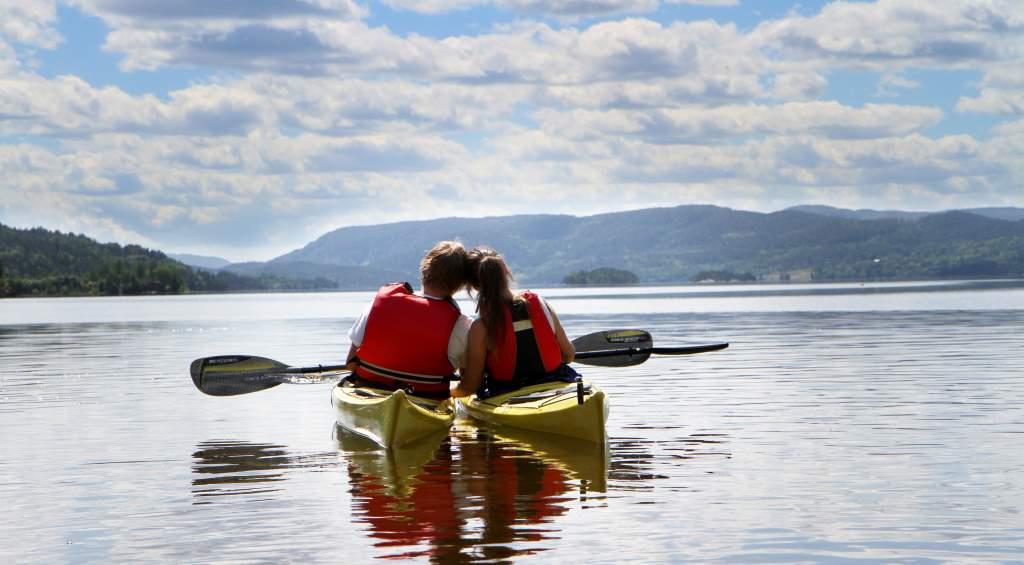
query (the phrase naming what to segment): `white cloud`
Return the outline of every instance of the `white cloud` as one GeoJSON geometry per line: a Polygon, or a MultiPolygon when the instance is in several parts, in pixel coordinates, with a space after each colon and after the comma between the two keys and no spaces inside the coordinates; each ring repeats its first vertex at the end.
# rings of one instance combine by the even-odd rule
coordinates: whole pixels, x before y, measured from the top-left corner
{"type": "Polygon", "coordinates": [[[401,81],[379,81],[312,79],[258,75],[219,84],[198,85],[170,93],[167,101],[151,96],[133,96],[115,87],[95,88],[73,75],[50,80],[30,73],[13,73],[0,80],[0,133],[65,137],[115,132],[150,135],[223,136],[243,136],[257,130],[295,129],[335,136],[360,135],[379,131],[456,130],[491,127],[533,91],[527,87],[496,87],[414,83],[401,81]]]}
{"type": "Polygon", "coordinates": [[[782,72],[775,75],[772,93],[775,98],[789,100],[821,97],[825,93],[827,86],[827,80],[821,75],[815,72],[782,72]]]}
{"type": "Polygon", "coordinates": [[[671,4],[697,5],[706,6],[713,6],[730,7],[739,5],[739,0],[666,0],[666,3],[671,4]]]}
{"type": "Polygon", "coordinates": [[[0,0],[0,38],[5,36],[14,42],[26,44],[49,49],[56,47],[62,39],[54,27],[56,20],[56,0],[0,0]]]}
{"type": "Polygon", "coordinates": [[[20,66],[15,49],[0,39],[0,76],[15,74],[19,70],[20,66]]]}
{"type": "Polygon", "coordinates": [[[124,55],[122,66],[126,69],[155,69],[168,64],[314,76],[357,77],[389,75],[407,80],[427,80],[476,84],[586,84],[598,81],[629,81],[683,77],[701,74],[721,80],[764,71],[764,60],[752,42],[746,41],[734,26],[706,22],[662,24],[641,18],[598,23],[582,29],[568,27],[555,29],[543,24],[526,24],[475,36],[454,36],[438,39],[414,35],[402,38],[383,27],[370,27],[363,21],[302,19],[240,24],[203,23],[158,28],[131,21],[132,25],[119,25],[120,19],[112,18],[113,31],[108,35],[105,48],[124,55]]]}
{"type": "Polygon", "coordinates": [[[1024,119],[1020,119],[1018,120],[1003,124],[996,128],[996,133],[1003,137],[1008,138],[1020,136],[1024,142],[1024,119]]]}
{"type": "MultiPolygon", "coordinates": [[[[538,200],[550,211],[600,212],[612,201],[625,208],[699,200],[761,209],[829,199],[876,207],[915,202],[914,208],[978,205],[979,200],[1020,204],[1019,185],[1024,179],[1024,127],[1018,122],[998,126],[983,143],[969,136],[927,137],[945,115],[937,106],[868,103],[854,106],[826,99],[831,72],[846,67],[868,67],[881,72],[878,95],[919,87],[903,71],[912,68],[973,68],[985,73],[976,96],[962,96],[958,111],[1022,114],[1021,10],[1000,1],[832,3],[813,16],[790,15],[748,31],[729,24],[624,18],[570,26],[574,13],[651,10],[654,0],[538,3],[500,0],[496,8],[560,16],[557,23],[515,22],[469,34],[435,38],[368,25],[364,9],[347,0],[293,0],[157,3],[122,0],[77,0],[76,4],[111,27],[104,48],[120,56],[125,69],[199,66],[218,72],[204,82],[157,96],[132,94],[116,86],[98,87],[77,76],[46,78],[19,67],[15,47],[52,45],[53,20],[42,10],[20,18],[37,24],[35,34],[0,31],[0,152],[0,220],[88,231],[95,236],[192,249],[214,245],[286,250],[342,223],[367,223],[452,215],[535,212],[538,200]]],[[[406,9],[437,13],[469,5],[461,0],[401,0],[406,9]]],[[[736,2],[708,0],[697,4],[731,6],[736,2]]]]}
{"type": "Polygon", "coordinates": [[[364,16],[366,10],[351,0],[264,0],[257,2],[242,0],[222,0],[214,2],[206,0],[177,0],[173,2],[142,2],[135,0],[67,0],[72,4],[118,27],[148,27],[159,28],[178,25],[203,25],[218,26],[222,30],[255,22],[307,21],[313,19],[350,19],[364,16]]]}
{"type": "Polygon", "coordinates": [[[986,113],[1011,116],[1024,114],[1024,91],[1009,91],[990,89],[985,89],[976,97],[962,97],[957,101],[956,109],[961,112],[969,112],[986,113]]]}
{"type": "Polygon", "coordinates": [[[952,0],[941,2],[930,0],[878,0],[874,2],[835,2],[828,4],[816,15],[807,17],[794,15],[760,24],[753,33],[765,44],[779,50],[784,56],[805,59],[808,63],[830,61],[861,66],[890,68],[901,65],[963,65],[1017,58],[1021,55],[1020,41],[1024,28],[1024,3],[1006,0],[952,0]]]}
{"type": "Polygon", "coordinates": [[[498,5],[514,11],[549,14],[553,16],[574,18],[579,17],[586,17],[619,13],[653,12],[658,6],[658,0],[498,0],[498,5]]]}
{"type": "Polygon", "coordinates": [[[900,73],[886,73],[880,78],[877,90],[877,95],[889,97],[896,96],[902,91],[913,90],[917,89],[921,86],[919,82],[908,78],[904,75],[900,73]]]}
{"type": "Polygon", "coordinates": [[[132,96],[115,87],[95,88],[77,77],[68,75],[51,80],[23,72],[0,80],[0,132],[11,134],[55,135],[80,135],[115,131],[154,134],[207,134],[212,135],[243,134],[259,126],[265,115],[257,100],[243,92],[211,86],[200,87],[172,94],[170,102],[163,102],[153,96],[132,96]]]}
{"type": "MultiPolygon", "coordinates": [[[[383,0],[384,4],[394,9],[411,11],[426,14],[436,14],[467,9],[475,6],[491,4],[499,8],[520,13],[545,15],[558,18],[569,19],[613,15],[611,14],[653,12],[659,7],[659,0],[556,0],[552,1],[532,0],[383,0]]],[[[665,0],[665,4],[678,4],[729,7],[738,6],[738,0],[665,0]]]]}
{"type": "Polygon", "coordinates": [[[436,14],[467,9],[485,3],[481,0],[381,0],[384,4],[394,9],[410,11],[426,14],[436,14]]]}
{"type": "Polygon", "coordinates": [[[751,100],[764,96],[765,92],[757,75],[752,73],[745,75],[731,75],[685,76],[680,78],[654,79],[639,81],[605,82],[576,85],[558,85],[543,87],[536,92],[537,100],[539,104],[591,109],[663,107],[696,104],[715,106],[751,100]]]}
{"type": "Polygon", "coordinates": [[[543,128],[574,139],[588,139],[605,136],[623,136],[644,139],[652,143],[681,143],[710,145],[730,142],[750,136],[781,136],[815,134],[825,138],[849,139],[893,137],[909,134],[933,125],[941,118],[941,111],[935,108],[888,105],[867,105],[862,108],[845,107],[835,102],[793,102],[777,105],[724,106],[715,108],[698,107],[649,111],[615,110],[601,112],[584,110],[566,112],[540,111],[537,116],[543,128]]]}
{"type": "Polygon", "coordinates": [[[1022,39],[1022,50],[1021,57],[1014,61],[1000,63],[986,66],[984,75],[977,96],[961,96],[957,102],[956,109],[961,112],[985,113],[1003,116],[1018,116],[1024,114],[1024,75],[1021,71],[1024,57],[1024,39],[1022,39]]]}

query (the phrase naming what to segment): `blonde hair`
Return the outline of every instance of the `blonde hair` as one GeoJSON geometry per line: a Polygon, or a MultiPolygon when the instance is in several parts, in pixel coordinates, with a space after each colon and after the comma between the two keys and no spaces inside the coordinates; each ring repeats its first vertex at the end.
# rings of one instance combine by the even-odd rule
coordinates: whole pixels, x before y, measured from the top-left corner
{"type": "Polygon", "coordinates": [[[429,250],[423,258],[420,265],[420,271],[422,282],[443,291],[452,296],[465,285],[467,280],[467,253],[463,245],[457,241],[441,241],[429,250]]]}

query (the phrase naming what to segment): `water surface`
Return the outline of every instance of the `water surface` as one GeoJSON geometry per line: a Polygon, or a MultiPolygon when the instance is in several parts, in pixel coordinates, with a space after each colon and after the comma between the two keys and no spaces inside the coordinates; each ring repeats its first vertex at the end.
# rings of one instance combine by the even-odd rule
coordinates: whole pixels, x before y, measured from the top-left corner
{"type": "Polygon", "coordinates": [[[577,366],[607,391],[612,402],[607,450],[458,421],[452,431],[408,449],[385,451],[335,428],[327,385],[289,385],[233,398],[206,397],[194,389],[186,371],[192,358],[246,352],[300,365],[339,362],[348,346],[344,333],[372,294],[350,293],[0,300],[0,521],[2,562],[278,561],[361,562],[397,556],[429,561],[651,562],[1019,561],[1024,553],[1024,352],[1024,285],[1019,280],[961,283],[647,287],[544,290],[571,335],[628,326],[648,329],[660,346],[730,341],[726,351],[678,358],[658,357],[628,370],[577,366]]]}

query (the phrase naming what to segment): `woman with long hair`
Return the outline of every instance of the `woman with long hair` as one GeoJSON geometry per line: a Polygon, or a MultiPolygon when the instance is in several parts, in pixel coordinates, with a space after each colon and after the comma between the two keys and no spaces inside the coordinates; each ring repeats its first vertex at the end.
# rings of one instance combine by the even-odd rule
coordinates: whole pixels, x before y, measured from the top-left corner
{"type": "Polygon", "coordinates": [[[467,286],[477,294],[477,319],[472,323],[467,340],[466,365],[461,373],[461,381],[452,391],[453,396],[464,397],[475,393],[482,398],[535,384],[559,380],[572,382],[578,374],[568,365],[574,358],[575,352],[554,311],[543,298],[529,291],[513,293],[510,284],[512,274],[501,255],[492,249],[478,246],[467,253],[467,286]]]}

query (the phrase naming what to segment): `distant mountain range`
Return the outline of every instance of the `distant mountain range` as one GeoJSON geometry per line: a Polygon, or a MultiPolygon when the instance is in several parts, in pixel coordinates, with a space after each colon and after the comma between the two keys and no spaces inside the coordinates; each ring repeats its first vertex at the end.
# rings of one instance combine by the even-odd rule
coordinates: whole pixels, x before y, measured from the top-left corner
{"type": "Polygon", "coordinates": [[[823,206],[800,206],[772,213],[745,212],[709,205],[688,205],[577,217],[568,215],[523,215],[482,218],[452,218],[339,228],[298,249],[269,261],[229,264],[223,259],[183,254],[170,258],[159,252],[128,245],[100,244],[84,236],[52,232],[43,229],[21,230],[0,226],[0,294],[121,293],[174,292],[192,290],[371,289],[389,281],[417,281],[420,257],[439,240],[457,239],[468,246],[490,245],[505,255],[520,285],[560,284],[567,274],[609,268],[636,273],[640,283],[684,282],[701,273],[728,272],[765,281],[862,280],[1024,276],[1024,208],[984,208],[936,213],[842,209],[823,206]]]}
{"type": "Polygon", "coordinates": [[[521,284],[559,284],[569,272],[609,267],[635,272],[643,283],[681,282],[702,271],[722,270],[752,274],[761,280],[821,280],[1004,276],[1024,274],[1024,208],[981,208],[937,213],[840,209],[824,206],[800,206],[772,213],[745,212],[704,204],[575,217],[567,215],[524,215],[482,218],[453,218],[340,228],[303,247],[267,262],[229,265],[225,270],[252,275],[259,273],[326,278],[336,281],[340,288],[370,288],[389,280],[417,280],[420,256],[437,241],[456,238],[468,246],[486,244],[504,253],[521,284]]]}
{"type": "MultiPolygon", "coordinates": [[[[805,212],[832,217],[862,220],[893,219],[916,220],[927,216],[936,214],[936,212],[924,212],[889,210],[880,210],[864,209],[852,210],[820,205],[802,205],[788,208],[785,210],[805,212]]],[[[1024,220],[1024,209],[1009,207],[983,207],[970,209],[956,210],[962,212],[967,212],[990,218],[1011,221],[1024,220]]]]}

